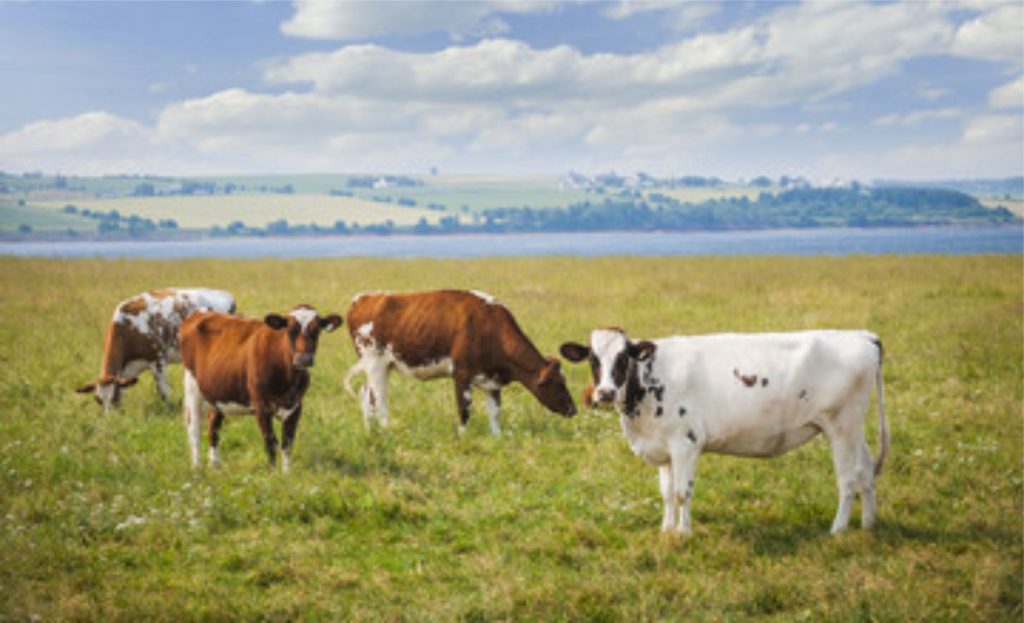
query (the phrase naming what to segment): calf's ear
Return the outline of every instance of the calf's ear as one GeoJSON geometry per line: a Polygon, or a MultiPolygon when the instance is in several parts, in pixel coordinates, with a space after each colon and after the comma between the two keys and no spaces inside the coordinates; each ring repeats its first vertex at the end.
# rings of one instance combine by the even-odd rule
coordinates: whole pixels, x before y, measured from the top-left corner
{"type": "Polygon", "coordinates": [[[546,364],[542,370],[539,377],[538,385],[541,386],[547,385],[555,380],[560,371],[560,362],[554,358],[548,358],[546,364]]]}
{"type": "Polygon", "coordinates": [[[78,393],[85,394],[93,392],[95,390],[96,384],[94,381],[89,383],[74,390],[78,393]]]}
{"type": "Polygon", "coordinates": [[[331,314],[325,318],[320,316],[319,323],[323,331],[332,332],[343,325],[343,319],[337,314],[331,314]]]}
{"type": "Polygon", "coordinates": [[[134,385],[138,382],[138,378],[126,378],[118,377],[116,380],[117,385],[122,388],[127,387],[134,385]]]}
{"type": "Polygon", "coordinates": [[[272,313],[266,315],[264,319],[265,324],[273,329],[277,330],[285,328],[287,325],[287,320],[279,314],[272,313]]]}
{"type": "Polygon", "coordinates": [[[643,361],[652,357],[656,349],[656,345],[649,341],[646,340],[638,342],[630,342],[628,346],[628,354],[639,361],[643,361]]]}
{"type": "Polygon", "coordinates": [[[578,362],[582,361],[588,357],[590,353],[589,347],[573,342],[565,342],[559,349],[562,356],[569,361],[574,362],[578,362]]]}

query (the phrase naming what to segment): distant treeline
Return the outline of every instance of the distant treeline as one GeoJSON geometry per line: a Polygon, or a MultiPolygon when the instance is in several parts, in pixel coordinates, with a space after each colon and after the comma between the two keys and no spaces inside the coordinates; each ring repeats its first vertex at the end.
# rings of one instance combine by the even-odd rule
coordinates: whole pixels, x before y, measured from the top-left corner
{"type": "Polygon", "coordinates": [[[1006,208],[988,209],[971,196],[955,191],[925,188],[866,188],[856,186],[848,188],[800,188],[777,193],[761,193],[754,201],[744,196],[714,199],[699,203],[684,203],[665,195],[653,193],[645,197],[623,195],[606,198],[599,202],[585,201],[560,209],[500,208],[481,212],[483,221],[478,227],[486,231],[538,231],[665,230],[669,231],[834,227],[883,227],[950,224],[957,223],[998,223],[1015,221],[1014,215],[1006,208]]]}
{"type": "Polygon", "coordinates": [[[789,228],[842,227],[888,227],[929,225],[1010,223],[1019,220],[1006,208],[987,209],[975,198],[957,191],[927,188],[870,188],[854,186],[849,188],[798,188],[776,194],[764,192],[752,200],[746,197],[714,199],[698,203],[685,203],[664,194],[624,193],[597,201],[584,201],[562,208],[539,209],[524,207],[487,209],[475,214],[472,222],[462,222],[457,215],[445,216],[432,225],[425,218],[411,226],[397,226],[391,221],[365,226],[337,221],[333,226],[293,225],[282,219],[270,223],[264,228],[250,227],[240,222],[210,230],[215,235],[330,235],[411,233],[415,234],[615,231],[700,231],[789,228]]]}

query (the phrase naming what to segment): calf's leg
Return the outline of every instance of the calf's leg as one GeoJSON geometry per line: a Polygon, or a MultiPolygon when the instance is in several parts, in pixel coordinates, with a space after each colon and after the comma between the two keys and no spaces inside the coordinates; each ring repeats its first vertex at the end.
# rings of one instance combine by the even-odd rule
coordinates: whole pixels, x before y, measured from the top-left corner
{"type": "Polygon", "coordinates": [[[364,367],[366,378],[366,382],[361,391],[361,402],[366,426],[370,429],[371,421],[375,420],[383,427],[388,427],[387,385],[388,364],[384,361],[377,357],[367,359],[364,367]]]}
{"type": "Polygon", "coordinates": [[[302,408],[300,403],[295,409],[284,421],[282,425],[282,443],[281,447],[282,453],[282,470],[287,473],[290,469],[290,454],[301,415],[302,408]]]}
{"type": "Polygon", "coordinates": [[[275,435],[273,428],[272,413],[263,404],[254,404],[253,406],[264,441],[269,465],[272,469],[276,463],[276,457],[278,441],[275,435]]]}
{"type": "Polygon", "coordinates": [[[659,486],[664,505],[662,526],[661,527],[662,532],[670,532],[675,528],[676,524],[677,498],[674,492],[673,477],[672,472],[671,463],[667,463],[659,466],[659,486]]]}

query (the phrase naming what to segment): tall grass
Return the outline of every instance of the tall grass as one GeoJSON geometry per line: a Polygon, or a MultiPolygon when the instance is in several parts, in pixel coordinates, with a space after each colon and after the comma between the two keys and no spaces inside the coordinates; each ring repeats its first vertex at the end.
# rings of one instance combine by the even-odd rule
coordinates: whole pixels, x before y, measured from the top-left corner
{"type": "MultiPolygon", "coordinates": [[[[1022,614],[1022,403],[1023,397],[1022,266],[1018,257],[795,258],[791,259],[534,259],[459,261],[310,260],[298,261],[64,261],[0,259],[4,312],[0,335],[0,620],[599,620],[1020,621],[1022,614]],[[491,438],[479,398],[466,436],[457,437],[452,384],[391,377],[392,429],[368,433],[355,402],[342,392],[341,377],[355,359],[345,331],[323,336],[289,475],[268,471],[253,418],[229,417],[222,435],[222,468],[191,470],[180,410],[180,375],[174,373],[175,408],[161,405],[149,376],[127,392],[123,410],[106,417],[72,388],[97,372],[104,324],[117,300],[163,285],[205,285],[232,290],[243,313],[258,316],[303,302],[341,314],[358,290],[475,287],[499,296],[545,353],[599,325],[620,324],[636,335],[867,326],[881,335],[886,345],[886,395],[893,450],[879,483],[879,525],[875,531],[827,535],[837,499],[829,451],[821,439],[771,462],[706,455],[699,468],[692,540],[661,535],[656,473],[629,452],[614,414],[585,411],[570,421],[543,411],[521,387],[505,392],[502,437],[491,438]]],[[[587,382],[586,370],[567,368],[575,392],[587,382]]],[[[877,449],[873,416],[869,442],[877,449]]]]}

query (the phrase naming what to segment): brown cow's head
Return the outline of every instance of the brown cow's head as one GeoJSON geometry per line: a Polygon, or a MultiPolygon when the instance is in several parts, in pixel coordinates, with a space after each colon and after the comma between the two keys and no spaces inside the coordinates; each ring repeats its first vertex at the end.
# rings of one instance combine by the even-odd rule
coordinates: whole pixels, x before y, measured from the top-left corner
{"type": "Polygon", "coordinates": [[[571,417],[576,414],[576,406],[568,389],[565,378],[561,372],[559,360],[550,357],[538,374],[533,384],[533,392],[538,399],[547,409],[567,417],[571,417]]]}
{"type": "Polygon", "coordinates": [[[657,347],[650,341],[631,342],[623,330],[614,329],[599,329],[592,332],[589,347],[573,342],[564,343],[560,349],[561,354],[571,362],[580,362],[587,358],[590,363],[594,386],[591,396],[593,403],[597,405],[624,401],[627,382],[630,377],[636,378],[637,371],[637,363],[651,359],[657,347]]]}
{"type": "Polygon", "coordinates": [[[276,330],[286,330],[290,347],[292,365],[299,369],[305,369],[313,366],[320,331],[332,332],[344,323],[339,314],[332,314],[326,317],[320,316],[315,309],[307,305],[298,305],[286,317],[278,314],[268,314],[264,319],[265,324],[276,330]]]}
{"type": "Polygon", "coordinates": [[[95,401],[102,407],[104,412],[109,412],[111,408],[120,406],[121,394],[121,389],[133,385],[137,382],[137,378],[123,378],[109,375],[100,377],[85,385],[76,389],[76,392],[84,394],[93,393],[95,401]]]}

